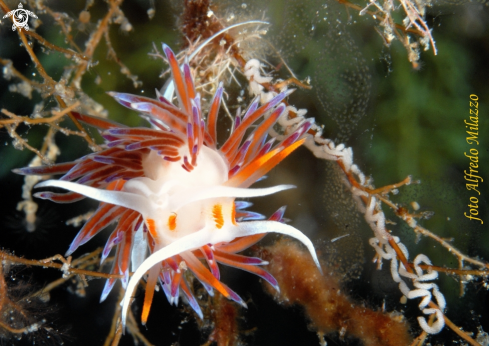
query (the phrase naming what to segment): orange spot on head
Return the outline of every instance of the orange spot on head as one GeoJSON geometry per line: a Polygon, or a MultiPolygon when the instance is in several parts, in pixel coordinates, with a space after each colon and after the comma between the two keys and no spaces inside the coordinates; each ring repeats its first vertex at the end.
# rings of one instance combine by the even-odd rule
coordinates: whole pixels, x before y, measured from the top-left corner
{"type": "Polygon", "coordinates": [[[174,231],[176,227],[176,219],[177,215],[176,214],[172,214],[168,219],[168,226],[171,231],[174,231]]]}
{"type": "Polygon", "coordinates": [[[212,212],[216,227],[216,228],[221,229],[224,224],[224,220],[222,212],[222,208],[221,204],[217,204],[213,206],[212,212]]]}
{"type": "Polygon", "coordinates": [[[236,219],[236,209],[235,204],[233,201],[232,212],[231,219],[234,225],[237,226],[236,219]]]}
{"type": "Polygon", "coordinates": [[[155,238],[156,240],[157,236],[155,224],[155,221],[152,219],[148,219],[150,218],[146,219],[146,224],[150,233],[154,240],[155,238]]]}

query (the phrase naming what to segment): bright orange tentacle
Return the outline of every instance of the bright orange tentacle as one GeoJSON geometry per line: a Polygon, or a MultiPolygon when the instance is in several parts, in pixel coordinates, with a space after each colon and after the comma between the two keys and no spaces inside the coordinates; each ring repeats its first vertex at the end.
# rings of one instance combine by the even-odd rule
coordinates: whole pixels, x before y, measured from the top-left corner
{"type": "Polygon", "coordinates": [[[130,255],[133,239],[133,232],[131,231],[127,231],[125,232],[124,233],[124,238],[120,245],[121,249],[121,251],[120,255],[118,259],[121,273],[123,275],[128,275],[129,265],[130,259],[130,255]]]}
{"type": "Polygon", "coordinates": [[[281,150],[279,149],[275,149],[251,162],[225,183],[225,185],[230,186],[247,188],[258,179],[267,173],[287,156],[304,143],[305,139],[305,138],[299,140],[287,147],[281,150]]]}
{"type": "Polygon", "coordinates": [[[244,120],[241,124],[231,135],[227,140],[225,144],[222,146],[221,151],[227,154],[237,141],[239,143],[243,137],[247,129],[256,121],[267,112],[271,108],[267,103],[259,108],[244,120]]]}
{"type": "Polygon", "coordinates": [[[177,296],[178,289],[180,286],[180,285],[182,278],[183,273],[180,269],[180,271],[174,271],[172,281],[170,287],[171,287],[170,292],[172,297],[176,298],[178,295],[177,296]]]}
{"type": "Polygon", "coordinates": [[[204,282],[209,285],[216,289],[227,298],[231,297],[226,289],[224,284],[223,284],[213,276],[209,270],[191,253],[186,252],[181,254],[181,256],[185,261],[188,267],[200,281],[204,282]]]}
{"type": "Polygon", "coordinates": [[[246,164],[252,160],[259,149],[263,139],[263,137],[275,123],[280,115],[284,112],[285,107],[278,107],[270,116],[259,125],[253,133],[254,139],[251,144],[246,154],[244,162],[246,164]]]}
{"type": "Polygon", "coordinates": [[[146,324],[149,314],[157,280],[161,269],[161,265],[157,265],[150,269],[148,278],[146,286],[144,301],[143,306],[141,318],[141,322],[144,326],[146,324]]]}
{"type": "Polygon", "coordinates": [[[265,237],[267,233],[259,234],[250,236],[238,238],[232,242],[225,244],[214,246],[220,251],[230,253],[235,253],[240,252],[248,248],[256,243],[265,237]]]}
{"type": "Polygon", "coordinates": [[[217,91],[212,102],[208,115],[207,123],[207,127],[209,134],[213,141],[216,146],[217,146],[217,134],[216,132],[217,118],[220,106],[223,89],[220,87],[217,91]]]}
{"type": "MultiPolygon", "coordinates": [[[[145,113],[151,114],[153,116],[163,121],[167,125],[175,132],[179,133],[184,134],[186,133],[186,129],[184,125],[174,116],[178,114],[172,107],[161,104],[160,106],[150,105],[148,104],[146,108],[145,113]]],[[[183,114],[181,111],[178,112],[183,114]]]]}
{"type": "Polygon", "coordinates": [[[148,229],[151,236],[155,241],[158,239],[158,235],[156,231],[155,221],[152,219],[148,218],[145,220],[148,229]]]}
{"type": "Polygon", "coordinates": [[[176,91],[180,102],[180,106],[188,113],[186,114],[191,114],[191,103],[188,97],[185,83],[182,75],[180,69],[178,62],[173,52],[165,44],[163,49],[168,59],[170,66],[171,70],[176,91]]]}
{"type": "Polygon", "coordinates": [[[73,116],[78,120],[85,123],[90,125],[101,129],[120,128],[124,128],[127,126],[122,124],[121,124],[111,121],[110,120],[92,116],[81,114],[77,112],[72,112],[73,116]]]}
{"type": "Polygon", "coordinates": [[[115,213],[115,208],[121,208],[110,204],[101,203],[97,211],[93,215],[85,224],[80,231],[77,237],[82,237],[82,239],[89,235],[91,231],[95,228],[100,229],[100,227],[105,227],[109,221],[104,219],[109,213],[113,214],[107,219],[113,219],[119,215],[125,209],[121,209],[119,213],[115,213]]]}
{"type": "Polygon", "coordinates": [[[34,194],[34,196],[40,198],[44,199],[48,199],[54,202],[59,203],[70,203],[78,201],[85,198],[86,197],[80,194],[71,192],[65,193],[40,192],[34,194]]]}
{"type": "Polygon", "coordinates": [[[184,66],[184,71],[185,83],[187,88],[186,89],[188,97],[188,98],[193,99],[196,97],[196,94],[192,76],[191,73],[188,63],[185,63],[184,66]]]}
{"type": "Polygon", "coordinates": [[[226,160],[227,158],[228,163],[231,163],[237,154],[239,150],[240,141],[238,141],[234,143],[225,154],[226,160]]]}
{"type": "Polygon", "coordinates": [[[76,164],[76,162],[69,162],[67,163],[57,164],[50,166],[25,167],[20,169],[13,169],[12,171],[17,174],[28,175],[36,174],[37,175],[41,175],[62,174],[68,171],[73,168],[76,164]]]}
{"type": "Polygon", "coordinates": [[[107,132],[111,135],[120,138],[136,140],[144,140],[160,138],[169,139],[173,139],[178,141],[184,144],[183,136],[181,136],[177,133],[173,132],[164,132],[160,130],[151,129],[147,128],[132,128],[128,129],[125,128],[121,129],[115,129],[107,132]]]}

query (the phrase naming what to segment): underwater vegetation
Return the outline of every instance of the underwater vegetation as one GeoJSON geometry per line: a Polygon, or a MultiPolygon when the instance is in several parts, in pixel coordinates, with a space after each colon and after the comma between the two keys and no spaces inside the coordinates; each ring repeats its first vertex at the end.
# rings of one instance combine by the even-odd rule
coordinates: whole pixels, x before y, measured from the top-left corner
{"type": "Polygon", "coordinates": [[[194,0],[144,3],[118,0],[67,2],[31,0],[18,2],[1,0],[0,61],[3,76],[0,86],[0,132],[6,145],[0,149],[0,180],[5,203],[2,214],[0,285],[0,342],[7,344],[282,345],[403,345],[488,344],[487,283],[489,273],[487,175],[489,122],[487,118],[489,24],[489,7],[483,3],[405,1],[355,3],[343,0],[274,3],[194,0]]]}

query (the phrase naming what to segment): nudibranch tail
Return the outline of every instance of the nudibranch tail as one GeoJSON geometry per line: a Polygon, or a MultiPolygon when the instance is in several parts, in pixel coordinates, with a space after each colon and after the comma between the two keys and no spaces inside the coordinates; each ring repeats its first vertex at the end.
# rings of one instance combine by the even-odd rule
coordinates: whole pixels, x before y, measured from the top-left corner
{"type": "MultiPolygon", "coordinates": [[[[171,49],[163,44],[163,50],[169,62],[174,88],[178,100],[177,105],[157,92],[157,99],[116,92],[108,93],[120,104],[138,112],[152,124],[152,128],[130,128],[105,119],[74,113],[75,119],[99,129],[105,141],[98,152],[84,156],[73,162],[41,167],[30,167],[14,170],[18,174],[62,175],[60,179],[41,182],[36,187],[57,187],[70,191],[66,193],[38,192],[34,196],[60,203],[68,203],[88,197],[102,202],[68,247],[67,256],[111,225],[115,225],[102,252],[101,263],[116,249],[111,274],[124,276],[121,281],[126,291],[123,301],[122,318],[124,326],[132,295],[140,280],[148,273],[142,316],[143,323],[147,322],[156,284],[161,286],[170,304],[178,304],[181,295],[201,319],[203,314],[193,294],[185,271],[190,271],[211,296],[216,291],[245,307],[243,300],[220,280],[219,264],[234,267],[257,275],[278,290],[278,283],[263,267],[268,263],[258,258],[238,254],[258,242],[268,233],[278,233],[295,238],[306,246],[318,267],[319,263],[311,242],[302,232],[284,223],[285,207],[281,208],[266,221],[261,214],[246,210],[252,203],[234,199],[265,196],[295,187],[289,184],[263,188],[249,188],[302,144],[312,123],[305,121],[288,132],[281,141],[275,138],[268,139],[268,134],[285,111],[284,99],[293,91],[283,91],[260,106],[259,99],[255,98],[242,117],[238,114],[229,135],[222,145],[218,144],[217,121],[224,90],[221,83],[210,103],[207,117],[203,115],[200,95],[196,90],[188,61],[180,65],[171,49]],[[130,269],[135,274],[129,279],[130,269]]],[[[101,301],[105,300],[117,280],[110,277],[103,288],[101,301]]]]}

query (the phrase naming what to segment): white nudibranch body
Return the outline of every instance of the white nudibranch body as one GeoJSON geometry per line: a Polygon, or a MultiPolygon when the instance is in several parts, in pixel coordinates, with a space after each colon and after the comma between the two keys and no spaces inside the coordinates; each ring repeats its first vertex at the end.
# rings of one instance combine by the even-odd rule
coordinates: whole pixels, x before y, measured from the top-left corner
{"type": "Polygon", "coordinates": [[[138,210],[144,215],[146,220],[153,220],[155,230],[158,234],[158,246],[166,246],[176,239],[204,228],[206,223],[212,219],[212,203],[232,204],[231,199],[216,198],[210,199],[206,197],[216,188],[222,185],[227,179],[228,169],[223,158],[216,152],[204,146],[198,157],[196,166],[191,172],[187,172],[182,166],[166,161],[153,151],[143,161],[145,176],[128,181],[122,190],[143,196],[149,201],[146,208],[138,210]],[[197,200],[200,194],[201,199],[197,200]]]}
{"type": "MultiPolygon", "coordinates": [[[[16,171],[22,174],[64,174],[59,180],[50,180],[40,183],[36,187],[59,187],[71,191],[67,193],[39,192],[37,197],[65,203],[89,197],[101,202],[97,210],[76,236],[68,250],[67,256],[111,224],[117,225],[109,237],[102,254],[103,262],[112,249],[117,249],[111,273],[123,275],[122,284],[127,289],[123,300],[122,321],[124,325],[133,293],[140,280],[148,273],[142,316],[143,324],[147,320],[155,288],[158,281],[171,304],[177,304],[181,295],[202,319],[203,314],[183,272],[189,269],[211,295],[214,289],[245,307],[244,301],[220,280],[218,263],[238,268],[256,274],[279,290],[277,282],[262,266],[268,263],[258,258],[238,254],[271,232],[284,234],[296,238],[306,246],[318,267],[319,263],[311,242],[302,232],[284,223],[282,218],[285,208],[281,208],[267,220],[260,214],[245,210],[251,203],[234,199],[264,196],[292,188],[290,184],[256,189],[249,187],[302,144],[311,125],[309,121],[304,122],[276,145],[273,138],[267,141],[268,133],[287,107],[282,102],[291,92],[280,93],[260,107],[256,98],[242,117],[237,115],[233,131],[222,146],[217,146],[216,122],[223,90],[222,86],[218,87],[205,121],[202,115],[199,95],[195,90],[189,66],[185,63],[180,67],[171,49],[163,44],[163,49],[169,61],[179,108],[159,94],[157,100],[128,94],[109,93],[122,105],[138,111],[151,122],[154,128],[130,128],[102,119],[75,113],[78,120],[103,130],[102,135],[106,141],[101,151],[82,157],[76,161],[47,167],[28,167],[16,171]],[[131,261],[135,272],[129,281],[129,268],[131,261]]],[[[105,300],[117,279],[108,279],[101,298],[105,300]]]]}

